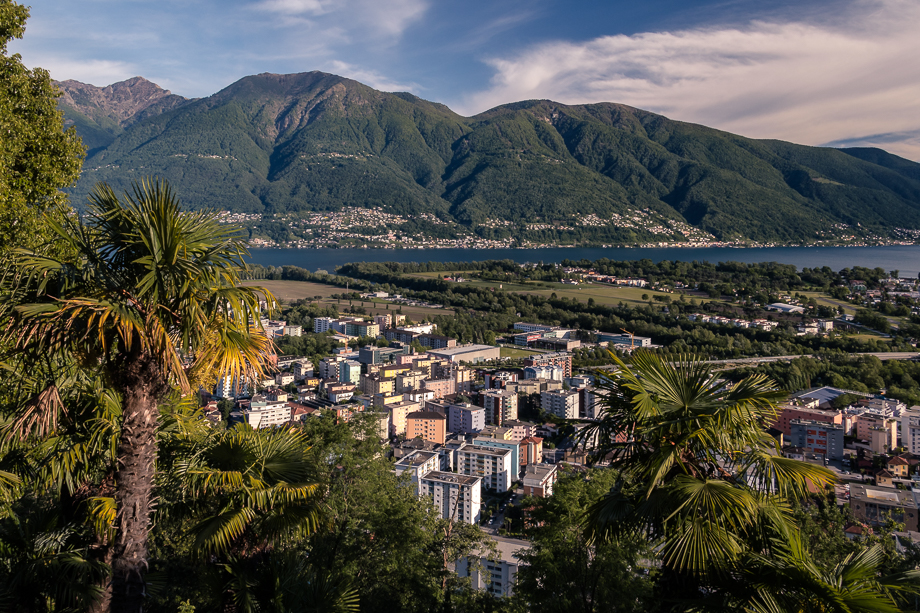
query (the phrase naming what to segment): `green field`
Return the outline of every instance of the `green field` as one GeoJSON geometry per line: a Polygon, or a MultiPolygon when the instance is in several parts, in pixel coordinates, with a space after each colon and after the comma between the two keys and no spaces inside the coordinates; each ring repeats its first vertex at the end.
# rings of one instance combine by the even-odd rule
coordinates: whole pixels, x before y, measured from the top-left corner
{"type": "Polygon", "coordinates": [[[589,298],[593,298],[596,303],[608,306],[615,305],[621,302],[633,305],[644,304],[648,301],[642,299],[642,295],[647,295],[649,301],[655,296],[667,296],[674,300],[678,299],[678,295],[641,288],[631,287],[612,286],[597,284],[582,284],[576,286],[558,283],[552,283],[549,288],[541,289],[528,289],[520,293],[530,294],[548,297],[555,293],[559,298],[566,297],[583,302],[587,302],[589,298]]]}
{"type": "Polygon", "coordinates": [[[801,294],[810,298],[814,298],[818,305],[824,306],[828,306],[836,308],[842,307],[846,314],[853,315],[857,312],[858,307],[843,300],[839,300],[828,296],[820,292],[801,292],[801,294]]]}
{"type": "Polygon", "coordinates": [[[505,347],[500,347],[500,357],[505,358],[523,358],[539,353],[539,352],[515,348],[505,347]]]}
{"type": "MultiPolygon", "coordinates": [[[[593,297],[598,304],[610,306],[622,302],[633,305],[646,303],[641,297],[646,294],[651,300],[654,295],[669,296],[673,301],[678,296],[674,294],[635,287],[613,286],[602,284],[586,283],[577,285],[549,282],[503,282],[472,279],[458,285],[482,288],[489,288],[501,291],[505,291],[549,297],[554,293],[559,297],[566,297],[584,302],[593,297]]],[[[405,276],[421,278],[442,278],[446,276],[464,275],[464,271],[437,271],[410,274],[405,276]]]]}

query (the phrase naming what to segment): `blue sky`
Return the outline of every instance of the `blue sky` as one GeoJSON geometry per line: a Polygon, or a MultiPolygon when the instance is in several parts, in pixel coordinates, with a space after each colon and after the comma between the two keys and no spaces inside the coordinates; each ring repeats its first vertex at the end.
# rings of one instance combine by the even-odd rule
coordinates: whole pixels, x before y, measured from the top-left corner
{"type": "Polygon", "coordinates": [[[407,90],[469,116],[506,102],[545,97],[562,103],[618,102],[757,138],[777,138],[806,144],[878,146],[911,159],[920,160],[920,7],[916,0],[645,0],[569,1],[549,0],[197,0],[46,0],[33,6],[25,38],[10,46],[28,65],[46,67],[57,80],[73,79],[101,86],[138,75],[186,97],[208,96],[246,75],[263,72],[286,73],[321,70],[347,76],[386,91],[407,90]]]}

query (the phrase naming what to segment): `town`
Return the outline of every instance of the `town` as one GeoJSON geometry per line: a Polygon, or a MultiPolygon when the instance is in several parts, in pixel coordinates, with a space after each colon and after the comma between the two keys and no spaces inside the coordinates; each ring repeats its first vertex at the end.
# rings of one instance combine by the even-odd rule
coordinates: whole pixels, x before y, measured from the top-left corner
{"type": "MultiPolygon", "coordinates": [[[[306,356],[277,355],[274,377],[252,382],[222,378],[212,394],[203,394],[203,413],[215,428],[244,423],[255,429],[293,427],[318,419],[370,421],[396,472],[446,520],[480,526],[493,541],[500,558],[460,561],[455,570],[469,575],[476,586],[498,596],[511,596],[520,562],[519,552],[530,546],[526,538],[529,499],[551,497],[559,474],[606,466],[606,459],[596,457],[595,439],[583,435],[604,418],[616,366],[576,367],[579,354],[600,350],[627,357],[637,352],[663,349],[650,338],[632,333],[592,331],[535,322],[517,321],[492,344],[463,343],[440,333],[434,322],[411,323],[399,313],[311,318],[312,334],[327,336],[337,344],[330,354],[312,360],[306,356]],[[490,579],[479,570],[486,562],[493,571],[490,579]]],[[[840,481],[833,490],[838,504],[848,510],[847,538],[857,538],[893,519],[905,526],[895,537],[908,543],[920,541],[920,406],[909,406],[879,390],[874,393],[825,386],[794,391],[777,409],[776,420],[765,429],[783,456],[832,469],[840,481]]],[[[779,324],[770,313],[803,316],[809,305],[784,294],[791,303],[765,304],[762,316],[743,318],[693,312],[683,315],[690,323],[772,330],[779,324]]],[[[869,306],[884,299],[915,298],[916,283],[907,279],[882,280],[882,290],[868,290],[861,279],[849,284],[851,301],[869,306]]],[[[589,267],[567,267],[558,270],[563,282],[649,287],[647,279],[604,275],[589,267]]],[[[836,318],[813,318],[797,323],[797,334],[811,337],[834,334],[854,320],[844,314],[836,318]]],[[[358,296],[377,305],[420,305],[441,309],[443,305],[417,301],[399,294],[375,291],[358,296]]],[[[311,333],[286,321],[263,319],[263,328],[277,340],[311,333]]],[[[458,274],[443,278],[457,284],[467,280],[458,274]]],[[[918,359],[917,351],[897,357],[918,359]]]]}

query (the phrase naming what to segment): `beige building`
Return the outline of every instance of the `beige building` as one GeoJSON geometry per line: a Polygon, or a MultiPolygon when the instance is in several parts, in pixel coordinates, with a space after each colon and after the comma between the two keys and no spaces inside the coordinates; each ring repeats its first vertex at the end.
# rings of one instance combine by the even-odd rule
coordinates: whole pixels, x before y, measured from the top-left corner
{"type": "Polygon", "coordinates": [[[407,426],[407,417],[411,412],[419,411],[420,407],[419,403],[404,400],[396,403],[386,405],[391,415],[391,435],[405,435],[407,426]]]}
{"type": "Polygon", "coordinates": [[[396,391],[396,382],[395,378],[390,378],[384,377],[379,374],[362,375],[361,382],[362,392],[367,395],[373,396],[377,394],[392,393],[396,391]]]}
{"type": "Polygon", "coordinates": [[[875,428],[881,428],[889,431],[887,436],[889,441],[897,441],[897,420],[893,418],[887,417],[872,413],[864,413],[856,417],[856,437],[860,440],[871,441],[871,431],[875,428]]]}

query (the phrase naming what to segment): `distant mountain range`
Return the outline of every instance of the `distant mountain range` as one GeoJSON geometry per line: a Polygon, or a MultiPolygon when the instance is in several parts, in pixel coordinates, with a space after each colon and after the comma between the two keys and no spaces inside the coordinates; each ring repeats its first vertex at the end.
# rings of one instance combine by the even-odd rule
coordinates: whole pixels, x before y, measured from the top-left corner
{"type": "Polygon", "coordinates": [[[522,228],[535,224],[559,225],[596,215],[594,240],[639,240],[649,234],[617,226],[619,218],[642,215],[689,224],[721,240],[750,239],[763,242],[793,242],[859,236],[905,236],[920,228],[920,165],[874,148],[833,149],[804,146],[773,140],[755,140],[614,103],[565,105],[543,99],[507,104],[469,118],[408,93],[385,93],[337,75],[314,72],[290,75],[262,74],[244,78],[208,98],[189,100],[173,94],[140,77],[102,88],[71,81],[58,82],[65,120],[76,127],[89,151],[81,179],[71,193],[78,207],[98,180],[124,190],[132,180],[155,174],[168,179],[189,206],[280,216],[307,211],[335,211],[347,206],[376,207],[411,218],[426,213],[473,228],[522,228]]]}

